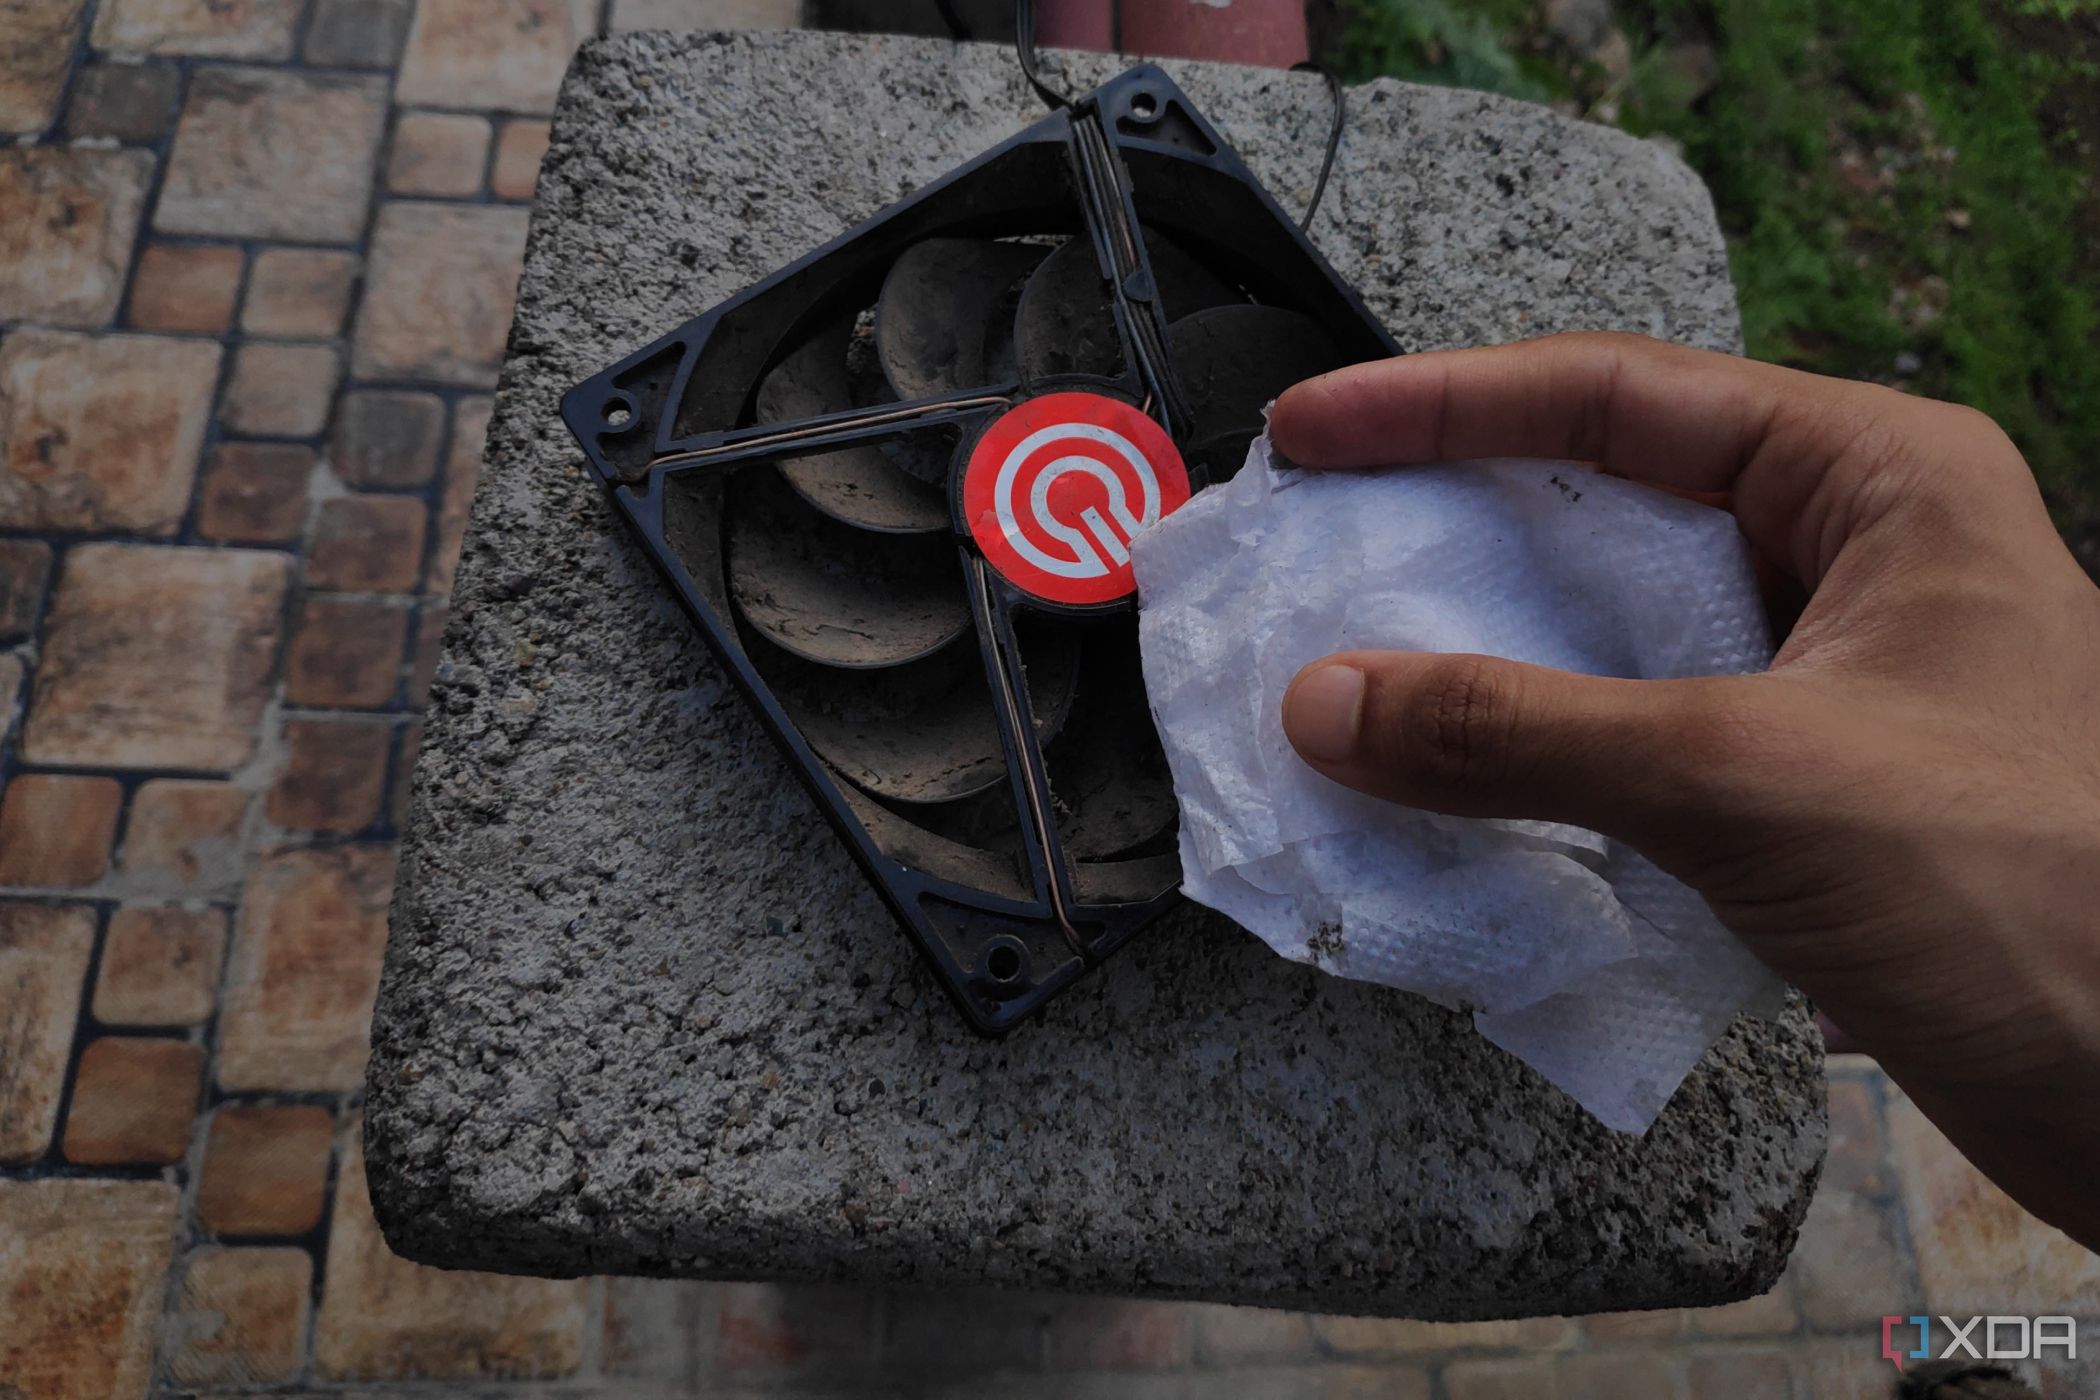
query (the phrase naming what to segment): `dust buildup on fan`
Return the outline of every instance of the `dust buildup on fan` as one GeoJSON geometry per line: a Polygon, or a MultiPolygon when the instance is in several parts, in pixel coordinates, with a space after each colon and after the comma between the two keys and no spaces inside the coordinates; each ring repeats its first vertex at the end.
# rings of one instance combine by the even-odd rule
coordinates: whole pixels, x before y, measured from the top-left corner
{"type": "Polygon", "coordinates": [[[1247,443],[1261,430],[1263,408],[1285,389],[1298,382],[1339,366],[1344,358],[1320,324],[1299,313],[1272,306],[1245,304],[1204,309],[1175,321],[1168,327],[1172,364],[1192,414],[1187,456],[1210,463],[1229,457],[1235,441],[1242,461],[1247,443]]]}
{"type": "MultiPolygon", "coordinates": [[[[894,667],[849,671],[818,666],[761,643],[749,651],[754,664],[811,747],[845,778],[878,797],[909,804],[958,801],[1005,781],[1007,769],[993,699],[980,654],[968,637],[930,656],[894,667]]],[[[1077,647],[1068,635],[1053,633],[1024,648],[1030,700],[1039,742],[1048,742],[1064,722],[1077,678],[1077,647]]]]}
{"type": "Polygon", "coordinates": [[[889,386],[900,400],[930,397],[1007,381],[1013,375],[1012,316],[1017,287],[1046,258],[1047,248],[988,240],[931,238],[907,248],[890,269],[875,308],[875,347],[889,386]]]}
{"type": "MultiPolygon", "coordinates": [[[[1027,281],[1018,306],[1014,339],[1019,370],[1028,379],[1060,374],[1116,375],[1121,367],[1122,355],[1109,291],[1090,241],[1073,237],[1051,254],[1027,281]]],[[[1171,318],[1242,300],[1240,292],[1159,234],[1146,229],[1143,240],[1153,280],[1165,312],[1171,318]]]]}
{"type": "MultiPolygon", "coordinates": [[[[804,500],[833,519],[866,530],[894,533],[933,532],[947,527],[950,516],[942,493],[914,472],[904,471],[891,455],[875,445],[862,444],[782,462],[779,470],[804,500]]],[[[858,408],[849,379],[848,353],[857,318],[850,312],[828,320],[784,358],[762,379],[757,395],[757,421],[762,424],[783,424],[858,408]]],[[[926,448],[910,458],[915,464],[926,448]]]]}
{"type": "Polygon", "coordinates": [[[888,807],[919,828],[959,844],[1019,857],[1023,835],[1019,811],[1009,785],[999,782],[967,798],[941,804],[913,804],[893,803],[888,807]]]}
{"type": "Polygon", "coordinates": [[[1115,323],[1091,244],[1077,237],[1062,245],[1043,262],[1024,288],[1017,311],[1015,335],[1016,361],[1026,380],[1066,374],[1115,375],[1122,359],[1115,323]]]}
{"type": "Polygon", "coordinates": [[[743,618],[774,642],[805,659],[848,668],[894,665],[930,654],[970,630],[970,618],[954,548],[943,536],[878,534],[837,524],[809,506],[768,466],[744,468],[735,480],[726,538],[730,594],[743,618]]]}
{"type": "Polygon", "coordinates": [[[1102,631],[1090,635],[1082,654],[1083,684],[1061,735],[1046,755],[1057,822],[1067,857],[1074,860],[1102,860],[1150,845],[1174,828],[1178,810],[1167,763],[1145,703],[1136,636],[1127,630],[1119,634],[1102,631]]]}
{"type": "Polygon", "coordinates": [[[781,462],[778,469],[801,498],[832,519],[867,531],[904,534],[937,532],[950,525],[949,511],[940,496],[900,471],[875,446],[865,445],[781,462]]]}

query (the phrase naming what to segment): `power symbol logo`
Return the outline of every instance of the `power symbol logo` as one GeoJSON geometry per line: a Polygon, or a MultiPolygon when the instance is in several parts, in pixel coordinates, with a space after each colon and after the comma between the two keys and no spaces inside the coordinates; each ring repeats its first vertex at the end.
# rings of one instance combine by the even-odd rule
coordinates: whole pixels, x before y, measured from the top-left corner
{"type": "Polygon", "coordinates": [[[1187,471],[1171,439],[1156,422],[1129,404],[1101,395],[1077,391],[1045,394],[1017,405],[994,422],[971,452],[962,483],[963,510],[970,532],[989,563],[1023,591],[1050,602],[1092,605],[1122,598],[1134,589],[1128,543],[1138,532],[1183,505],[1191,495],[1187,471]]]}

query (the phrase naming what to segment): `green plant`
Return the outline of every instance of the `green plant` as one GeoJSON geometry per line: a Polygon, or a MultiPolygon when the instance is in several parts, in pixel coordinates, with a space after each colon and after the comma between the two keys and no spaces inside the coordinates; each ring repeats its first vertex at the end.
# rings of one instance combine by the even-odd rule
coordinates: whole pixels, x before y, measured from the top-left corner
{"type": "Polygon", "coordinates": [[[1345,67],[1530,96],[1573,94],[1592,115],[1674,137],[1711,186],[1730,247],[1750,354],[1821,371],[1887,381],[1982,408],[2014,434],[2068,522],[2100,520],[2100,254],[2090,142],[2099,134],[2100,0],[1620,0],[1631,63],[1608,75],[1583,55],[1552,55],[1525,0],[1356,0],[1341,48],[1345,67]]]}
{"type": "Polygon", "coordinates": [[[1421,82],[1491,91],[1538,101],[1549,94],[1546,86],[1529,73],[1501,37],[1530,10],[1523,0],[1483,0],[1469,5],[1462,0],[1359,0],[1349,7],[1339,66],[1353,77],[1390,75],[1421,82]]]}

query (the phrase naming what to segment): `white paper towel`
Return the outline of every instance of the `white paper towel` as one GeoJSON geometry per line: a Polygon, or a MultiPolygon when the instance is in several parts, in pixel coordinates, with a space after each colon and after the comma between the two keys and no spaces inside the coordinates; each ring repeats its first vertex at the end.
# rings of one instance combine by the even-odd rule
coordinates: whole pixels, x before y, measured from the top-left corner
{"type": "Polygon", "coordinates": [[[1744,544],[1729,514],[1567,464],[1516,460],[1345,472],[1277,471],[1265,436],[1234,480],[1206,491],[1133,541],[1145,681],[1180,803],[1184,892],[1252,930],[1279,953],[1339,975],[1401,987],[1472,1013],[1480,1033],[1527,1061],[1612,1128],[1641,1133],[1737,1011],[1777,1012],[1780,984],[1719,924],[1699,897],[1622,844],[1567,825],[1443,817],[1368,798],[1317,775],[1290,748],[1279,719],[1284,689],[1304,664],[1334,651],[1369,648],[1488,654],[1606,676],[1658,678],[1761,670],[1771,658],[1767,627],[1744,544]]]}

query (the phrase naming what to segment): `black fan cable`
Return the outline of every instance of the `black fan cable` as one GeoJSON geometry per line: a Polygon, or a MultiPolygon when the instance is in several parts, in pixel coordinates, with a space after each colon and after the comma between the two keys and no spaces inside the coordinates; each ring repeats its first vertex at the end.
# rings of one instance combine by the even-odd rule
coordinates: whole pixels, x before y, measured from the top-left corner
{"type": "Polygon", "coordinates": [[[1332,114],[1323,157],[1309,202],[1300,221],[1301,229],[1309,233],[1314,217],[1326,191],[1336,160],[1346,121],[1346,99],[1345,90],[1337,74],[1323,63],[1308,59],[1292,66],[1291,72],[1315,72],[1324,80],[1331,98],[1332,114]]]}
{"type": "Polygon", "coordinates": [[[1017,54],[1024,76],[1040,97],[1053,109],[1070,108],[1070,99],[1046,84],[1039,74],[1035,39],[1036,29],[1034,0],[1015,0],[1015,41],[1017,54]]]}
{"type": "Polygon", "coordinates": [[[934,0],[935,6],[941,18],[948,28],[953,39],[959,42],[969,42],[972,37],[971,30],[955,8],[954,0],[934,0]]]}

